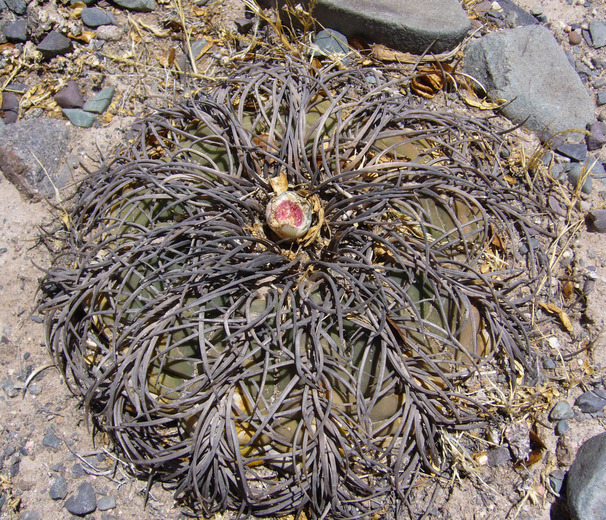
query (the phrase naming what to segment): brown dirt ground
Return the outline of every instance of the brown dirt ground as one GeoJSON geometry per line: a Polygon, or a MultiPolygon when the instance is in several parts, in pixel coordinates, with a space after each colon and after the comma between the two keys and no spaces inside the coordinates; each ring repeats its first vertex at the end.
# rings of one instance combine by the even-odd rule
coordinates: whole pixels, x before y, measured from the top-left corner
{"type": "MultiPolygon", "coordinates": [[[[0,519],[17,519],[23,511],[36,511],[46,520],[69,518],[63,501],[51,501],[47,491],[58,474],[68,478],[68,493],[73,493],[82,482],[89,480],[97,491],[116,497],[117,507],[107,512],[123,520],[149,518],[178,519],[182,511],[169,492],[154,484],[148,504],[143,510],[146,483],[130,478],[123,464],[115,462],[110,448],[99,435],[94,443],[83,411],[54,368],[46,368],[31,382],[27,392],[11,399],[0,389],[0,456],[5,447],[23,448],[18,474],[13,478],[6,477],[15,455],[5,457],[0,486],[9,499],[2,509],[0,519]],[[57,450],[42,446],[43,437],[51,425],[62,442],[57,450]],[[78,462],[88,474],[74,478],[72,466],[78,462]]],[[[562,501],[546,489],[546,475],[558,467],[566,470],[581,442],[606,430],[603,418],[581,417],[572,421],[570,433],[559,443],[546,416],[550,403],[564,398],[570,403],[586,389],[586,382],[599,378],[598,367],[606,367],[606,337],[598,336],[592,348],[565,362],[561,358],[555,371],[550,372],[537,390],[528,390],[527,398],[537,400],[536,412],[526,418],[544,444],[541,460],[528,468],[515,468],[509,463],[491,468],[470,457],[491,447],[483,431],[451,438],[467,456],[457,458],[452,478],[427,481],[413,494],[412,511],[418,515],[428,510],[430,519],[567,519],[562,501]],[[433,481],[438,486],[433,505],[428,505],[433,481]]],[[[187,11],[192,40],[201,34],[211,35],[215,44],[198,60],[198,75],[184,84],[179,75],[163,70],[161,57],[182,45],[177,37],[153,34],[178,21],[177,9],[167,0],[156,13],[128,15],[116,10],[119,22],[130,30],[120,42],[109,44],[95,62],[85,51],[53,66],[22,67],[15,80],[55,92],[66,79],[79,79],[88,98],[92,83],[117,86],[118,96],[100,128],[79,131],[73,149],[87,167],[94,167],[98,147],[106,154],[136,116],[179,97],[204,82],[204,76],[215,76],[240,47],[233,35],[233,20],[243,15],[243,2],[229,0],[221,10],[201,8],[196,16],[187,11]]],[[[51,362],[43,341],[43,330],[36,313],[36,295],[42,267],[50,265],[48,250],[39,246],[40,226],[52,218],[49,204],[26,202],[5,178],[0,183],[0,252],[0,290],[0,382],[7,378],[21,387],[29,370],[43,368],[51,362]]],[[[553,339],[543,354],[554,358],[582,347],[603,328],[606,318],[606,236],[582,231],[569,248],[575,260],[572,276],[581,285],[586,267],[597,266],[595,283],[584,310],[580,305],[569,308],[575,326],[573,334],[567,334],[554,325],[544,333],[559,340],[559,351],[553,339]]],[[[554,23],[553,31],[566,48],[564,26],[596,16],[606,20],[606,8],[594,1],[592,5],[570,5],[564,0],[519,0],[524,8],[540,5],[554,23]]],[[[32,97],[22,105],[23,117],[59,115],[52,102],[32,97]]],[[[508,137],[531,154],[538,141],[519,129],[508,137]]],[[[439,96],[431,103],[469,112],[454,96],[439,96]]],[[[604,207],[606,188],[598,182],[588,203],[604,207]]],[[[45,10],[62,13],[66,8],[47,1],[45,10]]],[[[25,53],[10,62],[15,66],[28,63],[25,53]]],[[[583,45],[581,52],[589,56],[595,51],[583,45]]],[[[215,518],[227,520],[235,516],[227,512],[215,518]]],[[[495,123],[508,127],[507,121],[497,118],[495,123]]],[[[99,511],[93,518],[105,518],[99,511]]],[[[186,10],[193,6],[185,1],[186,10]]],[[[599,157],[606,160],[604,150],[599,157]]]]}

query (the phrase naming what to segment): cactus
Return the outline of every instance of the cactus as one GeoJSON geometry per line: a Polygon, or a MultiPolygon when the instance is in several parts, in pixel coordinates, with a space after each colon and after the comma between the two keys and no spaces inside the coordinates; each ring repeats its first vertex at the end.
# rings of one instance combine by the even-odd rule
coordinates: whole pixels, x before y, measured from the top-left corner
{"type": "Polygon", "coordinates": [[[399,90],[405,83],[378,69],[318,70],[294,60],[286,65],[269,62],[241,68],[228,81],[209,87],[206,93],[143,119],[138,139],[118,150],[114,159],[82,182],[71,210],[63,254],[57,258],[44,281],[47,344],[74,392],[82,397],[97,427],[107,432],[137,475],[164,481],[206,514],[229,508],[265,517],[305,511],[312,517],[353,518],[387,512],[395,499],[403,499],[420,466],[437,474],[447,462],[439,441],[439,429],[465,429],[487,423],[487,408],[465,393],[465,382],[486,367],[496,368],[515,384],[513,365],[528,366],[530,324],[523,311],[550,272],[540,247],[521,259],[512,248],[531,232],[545,241],[552,237],[551,220],[532,187],[514,188],[504,180],[497,151],[504,144],[479,120],[412,107],[399,90]],[[496,243],[501,244],[502,263],[490,261],[496,243]]]}

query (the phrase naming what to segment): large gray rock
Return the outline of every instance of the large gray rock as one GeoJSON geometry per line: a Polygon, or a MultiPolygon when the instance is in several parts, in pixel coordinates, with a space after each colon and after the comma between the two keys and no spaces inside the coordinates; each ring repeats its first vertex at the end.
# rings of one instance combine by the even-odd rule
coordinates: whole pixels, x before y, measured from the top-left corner
{"type": "MultiPolygon", "coordinates": [[[[463,40],[470,28],[470,21],[458,0],[343,0],[318,0],[313,15],[324,27],[334,29],[348,37],[359,36],[371,42],[381,43],[396,49],[419,54],[424,52],[431,46],[430,52],[439,53],[452,49],[463,40]]],[[[287,0],[277,0],[281,7],[287,0]]]]}
{"type": "Polygon", "coordinates": [[[606,433],[602,433],[586,441],[577,452],[576,457],[568,473],[566,483],[568,506],[573,520],[606,520],[606,433]]]}
{"type": "Polygon", "coordinates": [[[465,56],[465,71],[482,83],[491,99],[505,99],[511,102],[501,111],[515,123],[524,123],[526,127],[538,133],[540,137],[547,138],[558,132],[573,129],[583,130],[595,119],[594,108],[590,95],[550,31],[542,26],[528,26],[491,33],[470,43],[465,56]]]}
{"type": "Polygon", "coordinates": [[[60,189],[69,178],[68,172],[61,168],[69,152],[70,134],[69,129],[64,121],[53,119],[40,118],[22,121],[0,128],[0,170],[8,180],[12,182],[26,198],[38,199],[44,197],[53,198],[56,193],[55,188],[60,189]]]}

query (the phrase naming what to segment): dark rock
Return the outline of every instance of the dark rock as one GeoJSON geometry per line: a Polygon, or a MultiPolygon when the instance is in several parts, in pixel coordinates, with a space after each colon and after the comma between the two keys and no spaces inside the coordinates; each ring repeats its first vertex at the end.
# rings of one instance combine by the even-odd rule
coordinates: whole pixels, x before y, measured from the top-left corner
{"type": "Polygon", "coordinates": [[[111,103],[113,97],[115,93],[115,87],[109,87],[103,89],[99,92],[91,99],[86,102],[83,107],[83,110],[94,113],[99,114],[103,113],[111,103]]]}
{"type": "Polygon", "coordinates": [[[589,230],[595,232],[602,233],[606,233],[606,209],[593,209],[587,214],[586,218],[586,222],[589,230]]]}
{"type": "Polygon", "coordinates": [[[255,20],[251,18],[241,17],[242,18],[237,18],[234,22],[240,34],[247,34],[252,28],[255,22],[255,20]]]}
{"type": "Polygon", "coordinates": [[[84,104],[84,100],[82,96],[80,87],[76,81],[70,80],[65,87],[61,89],[55,94],[54,99],[61,108],[81,108],[84,104]]]}
{"type": "Polygon", "coordinates": [[[112,0],[114,4],[118,5],[118,6],[129,10],[143,12],[149,12],[154,11],[157,7],[155,0],[112,0]]]}
{"type": "Polygon", "coordinates": [[[587,147],[589,151],[593,151],[598,149],[602,147],[606,142],[606,123],[602,122],[595,122],[589,126],[588,131],[589,129],[590,134],[586,136],[586,141],[587,147]]]}
{"type": "MultiPolygon", "coordinates": [[[[191,53],[196,60],[202,51],[202,50],[208,46],[210,42],[206,38],[202,37],[191,44],[191,53]]],[[[186,69],[191,67],[191,61],[189,55],[182,55],[177,61],[178,66],[181,71],[185,71],[186,69]]]]}
{"type": "Polygon", "coordinates": [[[597,94],[597,102],[598,106],[602,106],[606,104],[606,91],[599,91],[597,94]]]}
{"type": "MultiPolygon", "coordinates": [[[[17,397],[18,394],[19,396],[19,390],[14,387],[14,383],[10,380],[8,379],[4,379],[1,384],[3,390],[7,396],[7,397],[12,398],[17,397]]],[[[1,131],[3,129],[0,129],[0,133],[1,131]]],[[[1,147],[1,143],[0,141],[0,145],[1,147]]],[[[0,169],[1,171],[1,166],[0,169]]]]}
{"type": "Polygon", "coordinates": [[[565,476],[565,472],[562,470],[556,470],[551,472],[548,477],[548,481],[552,491],[558,496],[562,488],[565,476]]]}
{"type": "Polygon", "coordinates": [[[38,512],[32,511],[25,511],[24,513],[23,511],[19,517],[19,520],[39,520],[40,516],[38,512]]]}
{"type": "Polygon", "coordinates": [[[346,54],[350,52],[350,48],[348,46],[347,38],[342,34],[332,29],[327,29],[319,31],[314,40],[314,44],[317,49],[315,53],[321,56],[340,55],[346,54]]]}
{"type": "Polygon", "coordinates": [[[55,197],[56,189],[60,190],[70,178],[62,175],[60,167],[69,150],[70,138],[69,130],[64,122],[56,119],[38,118],[19,122],[0,129],[0,167],[6,178],[16,186],[26,198],[55,197]]]}
{"type": "Polygon", "coordinates": [[[584,30],[583,28],[582,33],[582,35],[585,41],[589,46],[593,46],[593,40],[591,36],[591,34],[589,30],[584,30]]]}
{"type": "Polygon", "coordinates": [[[555,431],[556,435],[560,436],[570,429],[567,421],[563,419],[559,421],[558,421],[556,425],[555,431]]]}
{"type": "Polygon", "coordinates": [[[551,358],[547,358],[543,360],[543,368],[547,370],[554,370],[557,366],[556,362],[552,359],[551,358]]]}
{"type": "Polygon", "coordinates": [[[49,427],[46,432],[42,442],[44,446],[56,449],[61,445],[61,441],[56,435],[52,428],[49,427]]]}
{"type": "Polygon", "coordinates": [[[584,166],[590,173],[593,178],[597,178],[602,179],[606,176],[606,171],[603,164],[597,159],[589,158],[585,161],[584,166]]]}
{"type": "Polygon", "coordinates": [[[62,500],[66,497],[67,493],[67,488],[68,480],[60,476],[54,481],[49,490],[49,495],[51,499],[56,500],[62,500]]]}
{"type": "Polygon", "coordinates": [[[510,101],[501,111],[515,123],[523,123],[545,140],[557,132],[584,128],[594,121],[594,106],[590,96],[574,69],[570,65],[565,54],[549,30],[542,26],[529,26],[492,33],[469,43],[465,58],[465,71],[480,81],[491,99],[506,99],[510,101]]]}
{"type": "Polygon", "coordinates": [[[65,503],[65,507],[72,515],[82,516],[94,512],[97,506],[95,492],[91,484],[87,482],[85,482],[78,487],[77,495],[72,495],[65,503]]]}
{"type": "Polygon", "coordinates": [[[606,508],[606,432],[586,440],[578,451],[566,478],[567,498],[568,506],[572,517],[576,520],[604,520],[606,508]]]}
{"type": "Polygon", "coordinates": [[[18,120],[19,112],[19,97],[14,93],[9,91],[5,91],[2,95],[2,103],[1,108],[2,118],[6,124],[10,124],[14,123],[18,120]]]}
{"type": "Polygon", "coordinates": [[[26,42],[28,37],[27,24],[27,19],[21,19],[8,24],[4,30],[4,34],[8,42],[19,43],[26,42]]]}
{"type": "Polygon", "coordinates": [[[83,467],[80,463],[74,463],[72,467],[72,474],[74,478],[79,478],[86,475],[86,472],[83,467]]]}
{"type": "Polygon", "coordinates": [[[522,254],[526,254],[530,251],[535,251],[539,249],[540,248],[540,244],[538,240],[536,238],[532,237],[533,238],[530,238],[528,242],[521,245],[518,251],[522,254]]]}
{"type": "Polygon", "coordinates": [[[539,21],[533,15],[510,0],[499,0],[498,2],[502,9],[500,12],[501,17],[505,23],[505,25],[512,28],[516,27],[532,25],[536,25],[539,21]]]}
{"type": "Polygon", "coordinates": [[[549,415],[549,419],[552,421],[556,421],[564,419],[570,419],[574,418],[574,412],[571,406],[565,401],[560,401],[553,407],[549,415]]]}
{"type": "MultiPolygon", "coordinates": [[[[380,2],[331,0],[318,0],[313,12],[314,16],[323,27],[329,27],[340,32],[347,37],[358,36],[372,42],[384,44],[392,48],[419,54],[426,52],[439,53],[452,49],[464,39],[471,25],[469,20],[458,0],[384,0],[380,2]]],[[[286,4],[286,0],[278,0],[280,9],[286,4]]],[[[265,0],[265,4],[272,5],[273,1],[265,0]]]]}
{"type": "MultiPolygon", "coordinates": [[[[580,163],[576,162],[570,162],[566,170],[568,180],[574,190],[579,183],[581,176],[587,174],[587,165],[585,164],[581,165],[580,163]]],[[[581,189],[582,192],[588,195],[591,193],[593,186],[591,175],[587,175],[585,180],[581,189]]]]}
{"type": "Polygon", "coordinates": [[[594,389],[584,393],[576,399],[575,404],[578,407],[585,413],[595,413],[601,411],[606,405],[606,390],[600,389],[594,389]]]}
{"type": "Polygon", "coordinates": [[[72,43],[67,37],[53,30],[47,35],[37,47],[37,48],[46,59],[51,59],[56,56],[66,54],[72,50],[72,43]]]}
{"type": "Polygon", "coordinates": [[[606,21],[593,20],[589,22],[589,30],[591,34],[592,43],[595,48],[600,48],[606,46],[606,21]]]}
{"type": "Polygon", "coordinates": [[[82,109],[74,108],[75,109],[66,108],[62,110],[63,114],[68,118],[73,125],[79,127],[88,128],[92,126],[97,119],[96,116],[89,112],[82,109]]]}
{"type": "Polygon", "coordinates": [[[20,460],[16,460],[16,461],[12,463],[9,469],[9,475],[11,478],[15,478],[19,473],[20,469],[20,460]]]}
{"type": "Polygon", "coordinates": [[[108,510],[113,509],[116,507],[116,501],[114,497],[106,496],[101,496],[97,502],[97,507],[100,511],[104,511],[108,510]]]}
{"type": "Polygon", "coordinates": [[[567,163],[557,163],[552,166],[550,173],[553,179],[559,181],[563,180],[565,176],[565,172],[568,165],[567,163]]]}
{"type": "Polygon", "coordinates": [[[27,3],[23,0],[4,0],[4,2],[9,9],[14,13],[18,15],[25,15],[27,8],[27,3]]]}
{"type": "Polygon", "coordinates": [[[84,24],[92,28],[96,28],[103,25],[116,25],[117,22],[115,17],[111,14],[99,8],[94,7],[92,8],[87,7],[81,10],[81,18],[84,24]]]}
{"type": "Polygon", "coordinates": [[[560,154],[565,156],[576,162],[581,162],[585,160],[587,156],[587,148],[585,144],[581,143],[574,144],[570,143],[564,143],[556,147],[556,151],[560,154]]]}
{"type": "Polygon", "coordinates": [[[500,466],[511,460],[511,454],[508,448],[504,447],[499,447],[489,451],[487,454],[487,462],[488,466],[493,467],[500,466]]]}

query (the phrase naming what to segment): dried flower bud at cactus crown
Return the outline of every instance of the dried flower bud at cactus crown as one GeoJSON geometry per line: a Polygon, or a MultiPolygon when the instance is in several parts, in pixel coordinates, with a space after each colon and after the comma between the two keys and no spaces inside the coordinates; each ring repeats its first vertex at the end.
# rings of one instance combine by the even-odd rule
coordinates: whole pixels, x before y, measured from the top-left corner
{"type": "Polygon", "coordinates": [[[312,217],[311,205],[302,197],[291,191],[287,191],[271,199],[266,209],[266,220],[271,229],[281,238],[290,239],[295,239],[304,236],[310,228],[312,217]]]}

